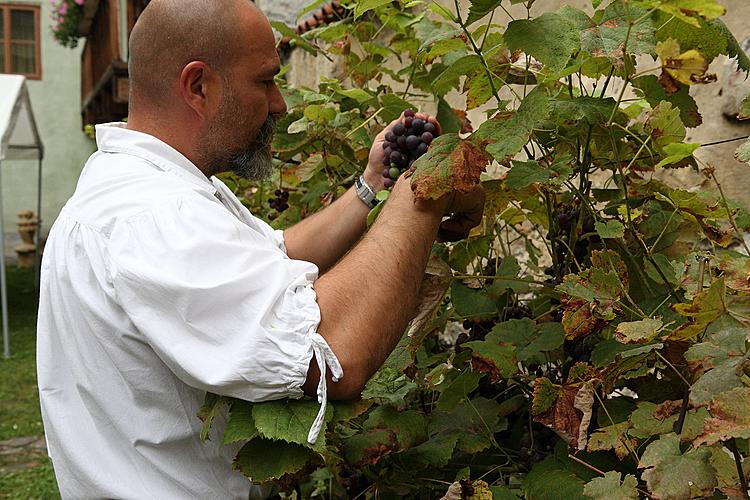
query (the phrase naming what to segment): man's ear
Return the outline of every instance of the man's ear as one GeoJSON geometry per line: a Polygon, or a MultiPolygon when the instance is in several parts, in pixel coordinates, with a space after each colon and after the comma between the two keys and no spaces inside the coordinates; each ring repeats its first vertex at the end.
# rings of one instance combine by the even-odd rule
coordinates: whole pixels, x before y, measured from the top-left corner
{"type": "Polygon", "coordinates": [[[195,113],[202,118],[206,118],[212,114],[212,104],[217,101],[221,90],[216,79],[209,66],[204,61],[191,61],[181,71],[178,84],[180,94],[185,104],[195,113]]]}

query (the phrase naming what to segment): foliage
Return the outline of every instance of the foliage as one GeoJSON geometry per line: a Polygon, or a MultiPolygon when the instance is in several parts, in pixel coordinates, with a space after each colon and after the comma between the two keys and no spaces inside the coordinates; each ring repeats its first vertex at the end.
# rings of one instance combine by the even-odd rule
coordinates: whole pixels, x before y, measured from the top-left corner
{"type": "MultiPolygon", "coordinates": [[[[750,385],[747,342],[750,323],[750,252],[741,237],[750,227],[750,213],[718,192],[674,187],[661,180],[664,168],[695,168],[714,183],[713,169],[692,156],[701,145],[684,143],[686,129],[701,124],[700,111],[687,89],[714,81],[707,65],[720,54],[730,54],[746,72],[750,65],[719,18],[725,11],[715,0],[593,0],[589,13],[567,6],[558,11],[498,24],[499,12],[517,3],[528,8],[533,0],[472,0],[467,12],[414,1],[343,1],[353,16],[291,37],[293,45],[334,59],[347,70],[345,81],[323,79],[318,88],[284,89],[290,113],[280,121],[274,144],[278,172],[272,183],[255,185],[227,176],[250,209],[282,229],[323,208],[341,195],[365,166],[374,135],[406,108],[425,107],[440,119],[445,133],[416,164],[411,184],[419,197],[431,197],[481,181],[487,194],[484,222],[461,243],[435,244],[419,318],[357,402],[332,403],[324,436],[313,446],[304,439],[318,407],[315,401],[253,404],[232,400],[227,441],[248,440],[236,466],[257,480],[275,480],[280,488],[307,496],[445,498],[639,498],[743,497],[737,465],[748,455],[750,385]],[[288,191],[288,209],[269,211],[268,199],[288,191]],[[478,108],[487,118],[480,124],[469,124],[466,112],[478,108]],[[445,97],[462,97],[463,109],[452,109],[445,97]],[[279,459],[259,461],[258,449],[279,459]]],[[[744,162],[750,160],[750,143],[737,153],[744,162]]]]}
{"type": "Polygon", "coordinates": [[[83,15],[83,7],[86,0],[52,0],[52,13],[51,17],[53,22],[52,31],[55,40],[64,47],[73,48],[77,46],[80,36],[78,31],[80,22],[83,15]]]}

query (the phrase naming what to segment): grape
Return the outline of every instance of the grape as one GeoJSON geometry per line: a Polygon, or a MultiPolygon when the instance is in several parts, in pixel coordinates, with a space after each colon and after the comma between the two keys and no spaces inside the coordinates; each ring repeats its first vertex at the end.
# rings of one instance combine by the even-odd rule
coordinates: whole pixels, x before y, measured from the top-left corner
{"type": "Polygon", "coordinates": [[[384,152],[383,164],[386,168],[382,171],[384,179],[390,182],[385,183],[386,188],[391,187],[402,172],[411,167],[415,160],[426,153],[437,135],[437,129],[434,123],[429,122],[421,118],[417,118],[416,113],[408,109],[404,111],[402,121],[394,125],[386,134],[383,146],[384,152]]]}
{"type": "Polygon", "coordinates": [[[392,188],[395,183],[392,179],[388,178],[386,179],[384,179],[384,187],[387,188],[392,188]]]}
{"type": "Polygon", "coordinates": [[[419,134],[421,135],[424,131],[425,121],[421,119],[417,118],[415,118],[412,123],[412,129],[415,134],[419,134]]]}
{"type": "Polygon", "coordinates": [[[417,148],[421,143],[420,142],[420,138],[415,135],[410,135],[406,137],[406,145],[409,150],[416,150],[417,148]]]}

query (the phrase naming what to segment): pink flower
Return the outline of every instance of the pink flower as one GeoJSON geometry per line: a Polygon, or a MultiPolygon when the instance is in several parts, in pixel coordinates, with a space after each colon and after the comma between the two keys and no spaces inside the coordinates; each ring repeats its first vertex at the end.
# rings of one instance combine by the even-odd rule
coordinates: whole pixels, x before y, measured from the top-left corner
{"type": "Polygon", "coordinates": [[[85,0],[74,0],[76,4],[80,6],[83,5],[85,0]]]}
{"type": "Polygon", "coordinates": [[[64,2],[60,5],[60,7],[58,11],[61,16],[65,16],[68,10],[68,4],[64,2]]]}

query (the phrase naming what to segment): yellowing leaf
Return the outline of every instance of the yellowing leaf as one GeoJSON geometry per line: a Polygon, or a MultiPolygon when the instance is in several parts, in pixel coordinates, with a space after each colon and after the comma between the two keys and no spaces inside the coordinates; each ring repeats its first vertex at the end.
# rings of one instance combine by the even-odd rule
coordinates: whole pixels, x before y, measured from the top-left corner
{"type": "Polygon", "coordinates": [[[663,42],[659,42],[656,47],[656,51],[661,60],[663,70],[676,80],[685,85],[702,84],[708,83],[716,81],[716,75],[706,74],[708,67],[708,63],[702,54],[699,51],[692,49],[680,54],[680,47],[678,42],[673,39],[669,39],[663,42]]]}
{"type": "Polygon", "coordinates": [[[661,319],[653,319],[647,318],[643,320],[631,322],[624,322],[619,324],[616,329],[615,336],[618,341],[622,343],[647,343],[653,340],[658,334],[663,325],[661,319]]]}

